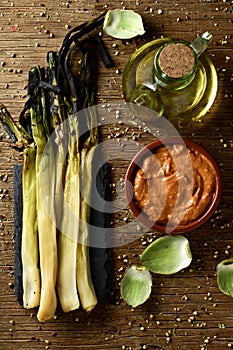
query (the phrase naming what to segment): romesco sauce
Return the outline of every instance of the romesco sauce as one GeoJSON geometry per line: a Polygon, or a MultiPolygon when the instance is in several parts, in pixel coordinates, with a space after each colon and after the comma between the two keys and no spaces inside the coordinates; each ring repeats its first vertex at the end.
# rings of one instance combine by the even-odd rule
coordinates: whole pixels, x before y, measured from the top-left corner
{"type": "Polygon", "coordinates": [[[211,162],[207,159],[205,155],[191,147],[187,147],[181,144],[165,146],[159,146],[155,153],[151,154],[144,159],[141,167],[136,173],[134,181],[134,200],[138,209],[143,212],[150,220],[160,225],[165,225],[169,222],[172,225],[186,225],[196,220],[206,212],[210,206],[216,194],[216,181],[215,170],[211,162]],[[184,157],[189,157],[191,168],[187,168],[187,164],[184,157]],[[178,211],[179,215],[172,216],[175,206],[178,211]],[[187,200],[186,193],[190,193],[187,200]]]}

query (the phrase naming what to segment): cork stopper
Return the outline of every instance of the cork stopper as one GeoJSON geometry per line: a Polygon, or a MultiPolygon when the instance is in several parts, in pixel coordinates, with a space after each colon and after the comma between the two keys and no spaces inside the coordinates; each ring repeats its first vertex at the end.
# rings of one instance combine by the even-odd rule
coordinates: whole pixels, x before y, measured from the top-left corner
{"type": "Polygon", "coordinates": [[[161,52],[159,56],[159,64],[160,68],[168,77],[175,78],[180,78],[186,75],[193,69],[195,62],[195,57],[193,52],[190,47],[182,43],[173,43],[164,47],[161,52]]]}

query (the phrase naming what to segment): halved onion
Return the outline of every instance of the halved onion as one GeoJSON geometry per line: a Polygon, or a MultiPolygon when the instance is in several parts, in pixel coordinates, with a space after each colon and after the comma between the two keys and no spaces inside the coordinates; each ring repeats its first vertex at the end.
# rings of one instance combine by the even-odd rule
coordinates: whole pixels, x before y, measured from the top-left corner
{"type": "Polygon", "coordinates": [[[217,281],[220,291],[232,297],[233,297],[233,258],[231,258],[223,261],[217,265],[217,281]]]}
{"type": "Polygon", "coordinates": [[[144,303],[149,297],[151,292],[152,282],[152,278],[150,272],[144,267],[140,267],[133,265],[126,272],[122,280],[120,289],[123,300],[129,305],[133,307],[137,307],[139,305],[144,303]]]}
{"type": "Polygon", "coordinates": [[[134,37],[138,35],[143,35],[145,32],[143,25],[142,19],[140,15],[132,10],[114,9],[116,10],[110,10],[106,13],[104,22],[103,26],[103,30],[109,35],[115,38],[120,39],[129,39],[134,37]]]}
{"type": "Polygon", "coordinates": [[[173,274],[177,272],[190,265],[192,260],[192,256],[188,240],[184,237],[180,235],[167,235],[157,239],[145,249],[141,256],[141,264],[149,270],[155,273],[168,275],[173,274]]]}

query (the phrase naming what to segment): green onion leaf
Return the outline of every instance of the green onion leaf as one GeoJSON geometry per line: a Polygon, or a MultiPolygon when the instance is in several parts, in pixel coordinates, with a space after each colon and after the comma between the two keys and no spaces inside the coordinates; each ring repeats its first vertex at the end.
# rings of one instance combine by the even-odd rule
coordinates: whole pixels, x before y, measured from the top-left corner
{"type": "Polygon", "coordinates": [[[128,269],[125,274],[122,280],[120,289],[123,300],[129,305],[133,307],[137,307],[139,305],[143,304],[149,297],[151,292],[152,282],[152,278],[150,272],[146,268],[133,265],[133,266],[128,269]]]}
{"type": "Polygon", "coordinates": [[[185,237],[178,235],[175,236],[169,235],[157,239],[145,249],[141,256],[141,261],[143,266],[144,266],[149,270],[155,273],[169,275],[177,272],[190,265],[192,257],[188,240],[185,237]]]}
{"type": "Polygon", "coordinates": [[[220,291],[232,297],[233,297],[233,258],[231,258],[223,261],[217,265],[217,281],[220,291]]]}
{"type": "Polygon", "coordinates": [[[105,16],[105,19],[103,25],[103,30],[109,35],[115,38],[120,39],[129,39],[134,37],[138,35],[143,35],[145,32],[141,16],[137,13],[131,10],[122,10],[117,9],[113,10],[109,10],[105,16]]]}

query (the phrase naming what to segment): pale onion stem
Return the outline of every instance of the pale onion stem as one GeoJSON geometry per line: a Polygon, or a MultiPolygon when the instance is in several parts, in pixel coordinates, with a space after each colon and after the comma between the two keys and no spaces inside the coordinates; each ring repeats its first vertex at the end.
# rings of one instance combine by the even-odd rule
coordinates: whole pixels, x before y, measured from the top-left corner
{"type": "Polygon", "coordinates": [[[36,174],[35,163],[36,151],[34,147],[29,147],[24,150],[24,160],[22,176],[23,207],[22,243],[21,250],[23,273],[23,305],[26,309],[37,307],[40,302],[40,271],[38,265],[39,260],[38,245],[37,219],[36,204],[36,174]]]}

